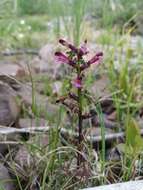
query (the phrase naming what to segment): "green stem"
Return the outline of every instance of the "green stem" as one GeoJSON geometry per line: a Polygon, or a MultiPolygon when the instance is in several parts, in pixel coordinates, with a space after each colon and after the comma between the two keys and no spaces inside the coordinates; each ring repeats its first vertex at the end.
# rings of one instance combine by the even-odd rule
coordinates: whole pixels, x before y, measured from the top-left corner
{"type": "Polygon", "coordinates": [[[101,171],[103,175],[102,180],[101,181],[103,185],[104,183],[104,179],[105,165],[105,148],[106,150],[105,141],[105,126],[104,122],[103,117],[102,109],[100,104],[99,103],[97,107],[98,109],[98,114],[101,125],[101,132],[102,142],[102,146],[101,161],[101,171]]]}

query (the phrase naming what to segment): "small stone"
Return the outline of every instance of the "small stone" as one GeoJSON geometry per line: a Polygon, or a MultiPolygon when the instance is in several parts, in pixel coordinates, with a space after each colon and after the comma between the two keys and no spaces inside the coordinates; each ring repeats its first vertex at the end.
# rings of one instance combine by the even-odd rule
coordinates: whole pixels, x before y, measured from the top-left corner
{"type": "Polygon", "coordinates": [[[22,128],[38,127],[48,126],[47,125],[47,121],[41,118],[34,119],[26,118],[22,118],[24,119],[19,119],[19,127],[22,128]]]}
{"type": "Polygon", "coordinates": [[[25,72],[23,68],[19,65],[12,63],[1,63],[0,65],[1,69],[0,72],[0,76],[6,76],[4,75],[8,76],[15,77],[20,77],[25,75],[25,72]]]}
{"type": "Polygon", "coordinates": [[[8,170],[1,162],[0,164],[0,189],[3,190],[15,190],[16,188],[12,179],[10,175],[9,174],[8,170]]]}
{"type": "Polygon", "coordinates": [[[34,136],[31,136],[28,142],[30,144],[35,144],[35,145],[43,150],[44,150],[45,147],[46,149],[49,143],[48,136],[48,134],[38,134],[34,136]]]}
{"type": "MultiPolygon", "coordinates": [[[[22,140],[22,136],[19,134],[14,133],[10,133],[6,135],[5,133],[5,136],[2,132],[2,134],[0,133],[0,155],[3,155],[4,156],[10,151],[17,148],[18,147],[18,143],[17,145],[15,144],[11,144],[7,142],[18,142],[22,140]]],[[[2,128],[1,126],[0,128],[0,132],[1,130],[1,128],[4,132],[4,127],[2,128]]],[[[5,127],[6,130],[9,128],[5,127]]],[[[12,129],[11,127],[10,129],[12,129]]]]}
{"type": "Polygon", "coordinates": [[[20,147],[14,159],[14,160],[18,165],[24,169],[28,170],[27,171],[31,169],[34,165],[35,164],[34,157],[32,157],[32,156],[28,150],[25,146],[20,146],[20,147]]]}
{"type": "Polygon", "coordinates": [[[50,77],[55,79],[59,79],[60,78],[65,74],[62,73],[66,72],[67,65],[63,65],[59,64],[56,63],[54,57],[54,53],[56,49],[54,45],[50,44],[47,44],[41,48],[39,52],[39,57],[36,57],[32,60],[31,65],[31,69],[35,71],[35,73],[45,73],[50,77]]]}
{"type": "MultiPolygon", "coordinates": [[[[101,134],[101,128],[99,127],[91,127],[93,128],[89,128],[86,133],[87,137],[89,135],[92,137],[100,136],[101,134]]],[[[105,135],[109,134],[113,134],[115,132],[113,130],[109,129],[105,129],[105,135]]]]}
{"type": "Polygon", "coordinates": [[[14,90],[11,88],[6,84],[2,82],[0,82],[0,90],[1,88],[0,95],[0,125],[6,126],[10,126],[14,124],[17,120],[20,112],[20,108],[17,102],[16,96],[14,90]]]}
{"type": "Polygon", "coordinates": [[[31,68],[33,68],[36,72],[37,73],[51,71],[55,68],[56,68],[57,65],[54,65],[54,49],[55,49],[53,45],[51,44],[47,44],[41,48],[39,52],[39,57],[35,57],[31,63],[31,68]]]}
{"type": "Polygon", "coordinates": [[[103,75],[103,76],[96,80],[95,81],[92,85],[91,90],[93,94],[96,98],[103,98],[107,96],[108,97],[110,97],[110,93],[109,88],[110,83],[109,78],[105,75],[103,75]]]}
{"type": "MultiPolygon", "coordinates": [[[[40,94],[36,91],[35,90],[34,95],[35,100],[34,103],[35,103],[34,106],[35,110],[34,110],[35,112],[36,110],[39,115],[39,117],[43,118],[47,117],[51,119],[56,118],[57,115],[59,110],[59,106],[55,104],[52,104],[50,98],[48,96],[40,94]]],[[[26,84],[25,85],[21,85],[20,89],[17,92],[17,93],[20,98],[20,99],[26,109],[27,108],[29,110],[29,114],[32,116],[33,116],[32,109],[31,110],[33,102],[32,101],[32,87],[26,84]]]]}
{"type": "MultiPolygon", "coordinates": [[[[39,160],[37,156],[38,153],[37,154],[34,154],[34,152],[33,151],[35,150],[37,152],[37,149],[36,150],[35,149],[31,152],[30,145],[27,147],[23,145],[19,146],[19,149],[15,155],[14,159],[10,163],[9,167],[10,167],[11,172],[14,176],[18,176],[24,190],[26,188],[35,190],[33,188],[36,188],[39,187],[38,185],[40,184],[38,183],[38,176],[37,176],[37,171],[39,173],[42,170],[39,168],[39,163],[38,163],[39,160]]],[[[31,145],[33,149],[33,144],[31,145]]]]}
{"type": "MultiPolygon", "coordinates": [[[[105,128],[114,129],[118,126],[116,122],[109,119],[108,116],[109,115],[103,114],[103,119],[102,120],[104,121],[102,121],[104,124],[105,128]]],[[[101,118],[100,120],[99,116],[96,115],[91,118],[91,122],[93,127],[99,127],[101,124],[101,120],[100,122],[101,118]]]]}

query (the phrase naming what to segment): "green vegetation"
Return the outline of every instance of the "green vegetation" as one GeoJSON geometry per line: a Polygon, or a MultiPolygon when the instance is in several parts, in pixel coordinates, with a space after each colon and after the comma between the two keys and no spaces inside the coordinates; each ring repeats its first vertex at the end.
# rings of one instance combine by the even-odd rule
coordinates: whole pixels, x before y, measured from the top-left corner
{"type": "MultiPolygon", "coordinates": [[[[34,46],[37,44],[42,45],[45,41],[44,39],[53,41],[56,37],[57,39],[62,35],[66,36],[73,41],[77,43],[83,39],[88,37],[87,30],[87,24],[91,21],[90,25],[92,29],[101,27],[105,29],[110,31],[111,28],[118,28],[117,32],[124,30],[123,26],[127,27],[136,27],[139,23],[135,21],[140,17],[143,4],[140,0],[132,0],[128,1],[120,0],[119,1],[113,0],[87,0],[89,1],[82,0],[78,1],[62,0],[57,0],[53,1],[47,0],[31,0],[27,1],[23,0],[2,0],[0,4],[0,29],[1,43],[3,42],[3,38],[8,40],[6,44],[4,41],[5,46],[13,46],[13,43],[17,48],[19,43],[24,46],[34,46]],[[40,34],[41,38],[41,43],[37,39],[40,34]],[[24,24],[22,24],[23,22],[24,19],[24,24]],[[79,41],[79,37],[81,38],[79,41]]],[[[103,39],[107,40],[104,35],[103,39]]]]}

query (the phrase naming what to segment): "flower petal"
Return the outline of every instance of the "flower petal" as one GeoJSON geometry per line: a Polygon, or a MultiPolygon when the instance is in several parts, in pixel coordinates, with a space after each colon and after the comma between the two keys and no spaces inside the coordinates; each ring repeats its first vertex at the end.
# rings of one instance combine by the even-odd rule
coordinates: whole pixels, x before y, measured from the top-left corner
{"type": "Polygon", "coordinates": [[[96,55],[96,56],[101,57],[103,56],[103,52],[98,52],[96,55]]]}
{"type": "Polygon", "coordinates": [[[71,49],[72,52],[77,53],[78,53],[78,49],[73,45],[62,39],[60,39],[59,42],[60,43],[64,46],[70,49],[71,49]]]}
{"type": "Polygon", "coordinates": [[[70,60],[69,59],[66,55],[60,52],[55,52],[55,58],[57,62],[64,63],[69,63],[70,60]]]}
{"type": "Polygon", "coordinates": [[[104,53],[100,52],[98,53],[86,63],[89,65],[90,65],[94,63],[100,63],[98,61],[100,60],[103,55],[103,54],[104,53]]]}
{"type": "Polygon", "coordinates": [[[71,66],[75,68],[76,68],[76,66],[75,62],[71,60],[71,59],[61,52],[55,52],[55,58],[56,62],[62,63],[66,63],[71,66]]]}
{"type": "Polygon", "coordinates": [[[81,65],[80,70],[82,71],[88,68],[89,66],[90,68],[90,65],[94,63],[99,64],[101,61],[101,57],[102,59],[103,54],[104,53],[100,52],[98,53],[91,59],[87,62],[85,64],[81,65]]]}
{"type": "Polygon", "coordinates": [[[72,83],[74,86],[74,87],[78,88],[82,88],[82,80],[78,78],[77,78],[75,79],[74,79],[72,83]]]}

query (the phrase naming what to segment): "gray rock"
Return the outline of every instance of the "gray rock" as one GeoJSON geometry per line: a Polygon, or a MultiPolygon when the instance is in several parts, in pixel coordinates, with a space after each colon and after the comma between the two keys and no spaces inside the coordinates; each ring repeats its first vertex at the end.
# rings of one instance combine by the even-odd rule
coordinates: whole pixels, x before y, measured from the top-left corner
{"type": "MultiPolygon", "coordinates": [[[[91,127],[93,128],[89,128],[86,133],[88,133],[86,134],[92,137],[100,136],[101,134],[101,128],[99,127],[91,127]]],[[[112,134],[114,134],[114,131],[112,129],[106,128],[105,131],[105,135],[112,134]]]]}
{"type": "Polygon", "coordinates": [[[54,57],[55,56],[52,57],[51,55],[54,55],[54,50],[55,48],[53,44],[47,44],[45,45],[41,48],[39,52],[39,56],[42,60],[46,62],[50,62],[53,61],[54,57]]]}
{"type": "Polygon", "coordinates": [[[104,75],[99,78],[100,79],[95,80],[93,84],[92,83],[91,91],[96,98],[100,98],[98,97],[102,98],[106,97],[110,97],[110,92],[109,87],[110,83],[109,79],[107,75],[104,75]]]}
{"type": "Polygon", "coordinates": [[[0,125],[6,126],[10,126],[14,124],[17,120],[20,112],[20,108],[19,108],[16,98],[16,94],[14,90],[5,83],[4,83],[0,81],[0,125]]]}
{"type": "Polygon", "coordinates": [[[12,179],[10,175],[9,174],[8,170],[1,162],[0,164],[0,189],[3,190],[15,190],[16,189],[12,179]]]}
{"type": "Polygon", "coordinates": [[[97,187],[87,188],[81,190],[142,190],[143,188],[142,189],[143,185],[143,180],[138,180],[136,181],[131,181],[127,182],[119,183],[108,185],[104,185],[97,187]]]}
{"type": "Polygon", "coordinates": [[[46,149],[49,143],[49,139],[48,134],[38,134],[34,136],[31,136],[28,142],[28,143],[33,145],[33,144],[37,146],[37,147],[42,149],[43,151],[45,147],[45,149],[46,149]]]}
{"type": "MultiPolygon", "coordinates": [[[[38,94],[40,93],[35,92],[35,102],[36,102],[35,104],[36,112],[37,110],[40,117],[44,117],[47,116],[51,118],[57,116],[58,110],[59,110],[59,106],[54,104],[50,103],[49,97],[48,97],[44,95],[38,94]]],[[[27,85],[22,85],[20,89],[17,91],[19,92],[17,92],[23,103],[26,108],[27,106],[27,108],[32,106],[32,90],[31,86],[27,85]]]]}
{"type": "Polygon", "coordinates": [[[64,73],[67,72],[67,65],[62,64],[58,63],[55,62],[54,54],[57,48],[55,48],[55,46],[51,44],[47,44],[41,48],[39,52],[39,57],[36,57],[32,60],[31,65],[31,69],[35,71],[37,73],[45,73],[50,77],[58,79],[62,77],[63,77],[64,73]]]}
{"type": "Polygon", "coordinates": [[[17,148],[18,146],[19,145],[15,145],[8,142],[16,142],[14,141],[19,142],[22,138],[23,137],[19,134],[14,133],[10,133],[6,135],[2,134],[0,134],[0,155],[6,156],[5,155],[5,154],[12,150],[17,148]]]}
{"type": "Polygon", "coordinates": [[[39,52],[39,57],[34,58],[32,62],[31,61],[31,66],[37,73],[42,72],[53,71],[53,69],[57,69],[55,68],[59,65],[55,64],[54,57],[54,49],[55,49],[53,45],[51,44],[47,44],[41,48],[39,52]]]}
{"type": "Polygon", "coordinates": [[[2,76],[6,76],[19,77],[24,76],[26,74],[24,70],[20,65],[12,63],[1,63],[0,66],[1,66],[0,77],[2,76]]]}
{"type": "Polygon", "coordinates": [[[38,127],[40,127],[47,126],[48,122],[45,120],[41,118],[35,119],[26,118],[23,118],[19,119],[19,127],[22,128],[38,127]]]}
{"type": "MultiPolygon", "coordinates": [[[[25,146],[20,146],[19,149],[10,165],[11,170],[14,175],[18,175],[20,181],[24,182],[23,185],[24,186],[28,184],[30,185],[27,186],[34,186],[32,185],[33,183],[35,184],[37,177],[37,172],[41,171],[40,170],[36,168],[38,168],[38,160],[37,155],[34,155],[33,157],[33,153],[25,146]],[[30,183],[29,182],[30,180],[30,183]]],[[[31,189],[30,187],[27,189],[31,189]]]]}
{"type": "Polygon", "coordinates": [[[23,169],[26,169],[28,172],[35,164],[34,159],[28,150],[25,146],[20,146],[20,147],[14,159],[14,160],[16,163],[17,164],[23,169]]]}

